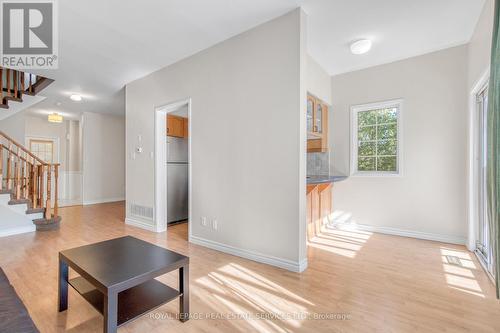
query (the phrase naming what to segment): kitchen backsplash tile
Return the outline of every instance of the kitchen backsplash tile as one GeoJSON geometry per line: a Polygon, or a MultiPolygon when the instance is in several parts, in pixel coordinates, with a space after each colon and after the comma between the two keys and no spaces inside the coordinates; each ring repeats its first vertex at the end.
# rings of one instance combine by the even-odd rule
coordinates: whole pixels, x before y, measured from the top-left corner
{"type": "Polygon", "coordinates": [[[312,153],[307,153],[307,176],[320,176],[329,175],[330,171],[330,156],[328,152],[316,152],[312,153]]]}

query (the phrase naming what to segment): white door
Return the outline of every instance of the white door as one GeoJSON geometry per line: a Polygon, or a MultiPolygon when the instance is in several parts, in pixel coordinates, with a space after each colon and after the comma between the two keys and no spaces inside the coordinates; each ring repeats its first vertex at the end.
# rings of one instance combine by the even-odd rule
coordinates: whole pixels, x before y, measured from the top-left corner
{"type": "Polygon", "coordinates": [[[492,249],[490,245],[490,237],[488,217],[488,198],[487,193],[488,189],[487,184],[487,160],[488,156],[487,137],[488,119],[487,115],[488,105],[488,88],[486,85],[477,96],[477,106],[479,123],[478,140],[478,187],[478,224],[476,244],[476,252],[486,269],[493,275],[492,253],[492,249]]]}

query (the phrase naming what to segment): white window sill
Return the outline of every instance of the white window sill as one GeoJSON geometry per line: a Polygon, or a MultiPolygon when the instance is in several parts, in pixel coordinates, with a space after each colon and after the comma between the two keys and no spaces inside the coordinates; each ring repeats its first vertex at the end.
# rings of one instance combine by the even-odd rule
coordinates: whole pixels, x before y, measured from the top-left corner
{"type": "Polygon", "coordinates": [[[376,177],[385,178],[387,177],[392,178],[397,177],[401,177],[403,176],[401,172],[395,172],[397,173],[389,172],[354,172],[349,176],[354,177],[376,177]]]}

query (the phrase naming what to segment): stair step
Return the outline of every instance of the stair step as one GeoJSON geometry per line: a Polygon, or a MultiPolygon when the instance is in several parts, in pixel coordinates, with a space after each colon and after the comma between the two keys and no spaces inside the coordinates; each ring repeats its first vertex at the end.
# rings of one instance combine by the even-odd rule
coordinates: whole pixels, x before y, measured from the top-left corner
{"type": "Polygon", "coordinates": [[[45,212],[45,208],[29,208],[26,210],[26,214],[30,214],[43,213],[45,212]]]}
{"type": "Polygon", "coordinates": [[[8,104],[5,102],[10,101],[22,102],[23,100],[21,96],[7,96],[3,97],[4,104],[8,104]]]}
{"type": "Polygon", "coordinates": [[[10,201],[9,203],[10,209],[20,214],[21,214],[25,215],[27,210],[29,209],[29,206],[25,203],[10,204],[10,201]]]}
{"type": "Polygon", "coordinates": [[[33,222],[29,217],[24,214],[20,214],[12,209],[12,207],[7,205],[0,205],[0,237],[12,235],[27,232],[32,232],[36,230],[36,227],[33,222]]]}
{"type": "Polygon", "coordinates": [[[18,199],[13,199],[8,202],[9,205],[29,204],[31,203],[31,200],[27,199],[22,199],[16,200],[18,199]]]}
{"type": "Polygon", "coordinates": [[[11,194],[9,193],[0,193],[0,205],[8,205],[8,203],[11,199],[11,194]]]}
{"type": "Polygon", "coordinates": [[[44,213],[40,212],[38,213],[34,213],[26,214],[26,215],[29,219],[33,221],[36,220],[43,219],[44,217],[44,213]]]}
{"type": "Polygon", "coordinates": [[[56,217],[51,216],[53,217],[49,219],[42,218],[33,220],[33,222],[36,226],[36,230],[39,231],[45,231],[58,229],[60,225],[61,218],[60,216],[56,217]]]}

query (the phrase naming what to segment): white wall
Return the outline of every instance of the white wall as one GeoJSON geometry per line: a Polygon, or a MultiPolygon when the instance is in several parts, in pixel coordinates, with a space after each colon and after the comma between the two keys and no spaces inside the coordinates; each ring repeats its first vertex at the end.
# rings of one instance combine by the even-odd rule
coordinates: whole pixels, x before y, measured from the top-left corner
{"type": "Polygon", "coordinates": [[[468,84],[469,92],[485,71],[489,68],[491,60],[491,51],[492,33],[494,17],[494,0],[486,0],[483,10],[476,26],[474,33],[468,46],[468,53],[469,57],[468,62],[468,84]]]}
{"type": "Polygon", "coordinates": [[[24,143],[25,137],[25,121],[24,116],[25,118],[24,112],[21,111],[5,119],[0,120],[0,130],[15,140],[20,143],[24,143]]]}
{"type": "MultiPolygon", "coordinates": [[[[305,260],[305,76],[302,59],[305,55],[304,13],[296,10],[225,41],[177,63],[131,83],[126,86],[127,152],[127,221],[134,224],[139,218],[130,214],[129,207],[132,203],[153,208],[154,200],[154,160],[151,155],[154,150],[154,107],[188,98],[192,101],[191,127],[192,155],[192,200],[191,241],[294,270],[305,260]],[[200,225],[201,216],[218,220],[218,232],[200,225]],[[144,152],[132,157],[135,146],[143,146],[144,152]]],[[[142,218],[141,223],[155,223],[142,218]]]]}
{"type": "Polygon", "coordinates": [[[455,242],[463,242],[466,234],[467,98],[467,45],[449,49],[389,64],[332,77],[333,116],[329,122],[333,132],[330,136],[334,173],[349,174],[350,106],[354,105],[400,98],[404,99],[403,114],[403,148],[404,164],[402,177],[353,177],[334,185],[334,209],[337,215],[342,212],[342,217],[354,222],[376,228],[381,231],[395,229],[406,230],[415,235],[455,242]]]}
{"type": "Polygon", "coordinates": [[[125,195],[125,117],[85,112],[82,117],[83,139],[83,204],[90,204],[104,202],[119,201],[124,199],[125,195]]]}
{"type": "Polygon", "coordinates": [[[309,55],[307,55],[307,79],[306,83],[308,92],[319,98],[328,104],[331,104],[331,95],[332,91],[331,86],[331,78],[325,70],[309,55]]]}

